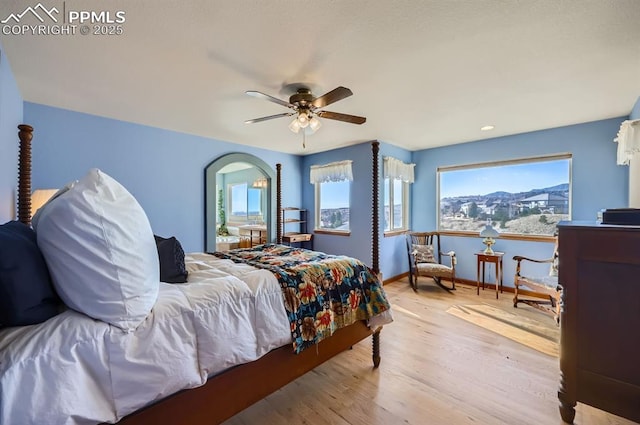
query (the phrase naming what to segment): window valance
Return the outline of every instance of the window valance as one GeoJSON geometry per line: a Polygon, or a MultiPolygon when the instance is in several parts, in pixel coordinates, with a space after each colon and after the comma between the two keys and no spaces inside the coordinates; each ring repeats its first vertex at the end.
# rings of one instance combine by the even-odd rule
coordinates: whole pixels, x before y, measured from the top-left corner
{"type": "Polygon", "coordinates": [[[626,120],[622,122],[617,136],[613,141],[618,143],[617,154],[617,165],[628,165],[635,153],[640,152],[640,119],[636,119],[634,120],[626,120]]]}
{"type": "Polygon", "coordinates": [[[405,182],[412,183],[414,182],[414,170],[415,164],[411,163],[407,164],[395,158],[391,157],[385,157],[383,167],[383,177],[393,179],[399,179],[405,182]]]}
{"type": "Polygon", "coordinates": [[[312,165],[310,168],[310,182],[313,184],[317,183],[338,182],[347,180],[349,181],[353,181],[352,166],[352,160],[345,160],[322,165],[312,165]]]}

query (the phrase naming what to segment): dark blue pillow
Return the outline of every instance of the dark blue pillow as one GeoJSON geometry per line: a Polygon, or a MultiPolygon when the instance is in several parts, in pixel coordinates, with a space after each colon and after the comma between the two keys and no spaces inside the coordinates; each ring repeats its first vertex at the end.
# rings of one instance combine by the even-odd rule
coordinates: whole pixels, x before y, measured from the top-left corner
{"type": "Polygon", "coordinates": [[[160,268],[160,281],[168,283],[186,283],[188,274],[185,264],[185,254],[180,243],[175,237],[165,238],[154,235],[158,252],[160,268]]]}
{"type": "Polygon", "coordinates": [[[35,232],[28,226],[18,221],[11,221],[0,226],[0,326],[20,326],[41,323],[58,314],[59,300],[52,285],[49,273],[44,259],[37,245],[35,232]]]}

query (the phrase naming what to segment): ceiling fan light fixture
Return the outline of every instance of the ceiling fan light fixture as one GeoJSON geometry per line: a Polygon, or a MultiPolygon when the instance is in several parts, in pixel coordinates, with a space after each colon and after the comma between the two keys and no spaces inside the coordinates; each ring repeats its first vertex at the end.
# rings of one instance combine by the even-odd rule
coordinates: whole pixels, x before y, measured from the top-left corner
{"type": "Polygon", "coordinates": [[[289,128],[292,132],[297,133],[299,132],[301,128],[298,118],[297,117],[289,124],[289,128]]]}
{"type": "Polygon", "coordinates": [[[252,185],[252,187],[257,188],[265,188],[268,186],[268,182],[266,178],[264,177],[260,177],[254,181],[252,185]]]}
{"type": "Polygon", "coordinates": [[[321,122],[314,116],[310,119],[309,123],[309,127],[312,132],[314,132],[318,130],[321,126],[321,122]]]}
{"type": "Polygon", "coordinates": [[[300,112],[297,118],[297,120],[301,128],[306,128],[309,124],[309,117],[307,112],[303,111],[301,112],[300,112]]]}

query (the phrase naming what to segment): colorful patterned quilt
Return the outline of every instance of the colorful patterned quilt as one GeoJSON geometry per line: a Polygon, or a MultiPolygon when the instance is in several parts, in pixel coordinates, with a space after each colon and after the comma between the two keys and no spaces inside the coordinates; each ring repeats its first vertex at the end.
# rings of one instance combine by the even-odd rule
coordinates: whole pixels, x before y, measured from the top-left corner
{"type": "Polygon", "coordinates": [[[331,335],[338,329],[345,327],[359,320],[366,320],[390,308],[380,281],[374,273],[360,261],[351,257],[331,255],[315,251],[274,244],[266,244],[251,248],[212,253],[217,257],[251,265],[258,268],[267,269],[274,273],[281,285],[291,329],[294,351],[297,353],[331,335]]]}

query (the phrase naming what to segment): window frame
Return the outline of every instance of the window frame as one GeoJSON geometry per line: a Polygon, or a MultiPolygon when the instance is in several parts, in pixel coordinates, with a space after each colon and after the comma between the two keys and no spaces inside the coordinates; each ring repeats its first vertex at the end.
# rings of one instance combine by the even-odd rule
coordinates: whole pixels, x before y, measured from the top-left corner
{"type": "MultiPolygon", "coordinates": [[[[495,192],[495,190],[486,192],[479,188],[476,194],[483,192],[482,196],[473,194],[443,197],[442,193],[448,191],[442,187],[443,173],[454,173],[458,171],[466,172],[478,170],[478,176],[495,175],[497,181],[511,181],[502,177],[498,178],[501,172],[513,172],[515,177],[516,167],[512,168],[507,167],[531,164],[535,167],[539,162],[539,171],[543,175],[544,164],[556,161],[567,161],[567,179],[558,184],[567,184],[566,197],[566,212],[557,215],[565,215],[557,220],[570,220],[572,216],[572,153],[558,153],[554,154],[499,161],[439,167],[437,169],[436,211],[438,231],[444,234],[456,236],[477,236],[479,231],[463,230],[456,230],[443,226],[443,209],[441,205],[442,201],[446,199],[482,197],[495,192]]],[[[502,231],[498,228],[500,232],[500,238],[522,240],[553,240],[553,230],[549,229],[547,233],[535,233],[502,231]]],[[[525,208],[517,203],[521,200],[508,201],[509,218],[513,207],[520,216],[525,216],[522,212],[525,208]]],[[[506,192],[511,193],[533,192],[533,189],[541,189],[545,188],[543,183],[543,187],[528,187],[520,192],[506,192]]],[[[550,214],[541,212],[540,216],[550,214]]],[[[534,177],[527,181],[536,181],[534,177]]],[[[504,222],[508,223],[512,219],[510,218],[504,222]]],[[[549,224],[558,223],[554,221],[549,224]]]]}
{"type": "Polygon", "coordinates": [[[322,182],[314,183],[314,222],[314,233],[323,234],[332,234],[336,235],[349,236],[351,233],[350,218],[348,223],[350,228],[346,229],[336,229],[320,227],[321,223],[321,200],[322,184],[335,183],[340,183],[347,182],[349,191],[348,200],[349,218],[351,215],[351,203],[352,181],[348,180],[343,180],[338,182],[322,182]]]}
{"type": "Polygon", "coordinates": [[[249,182],[227,183],[227,197],[228,201],[225,205],[227,221],[239,223],[248,223],[252,221],[263,221],[265,215],[263,210],[263,194],[261,189],[252,187],[249,182]],[[236,186],[242,186],[246,186],[245,194],[246,208],[246,215],[242,216],[233,214],[233,188],[236,186]],[[249,192],[253,190],[258,192],[260,198],[258,203],[259,209],[260,207],[259,215],[250,215],[249,206],[249,192]]]}
{"type": "MultiPolygon", "coordinates": [[[[384,195],[389,194],[389,218],[388,222],[390,226],[389,228],[383,227],[384,235],[391,235],[409,231],[410,195],[410,183],[398,178],[390,178],[388,177],[383,179],[383,185],[384,195]],[[395,186],[394,183],[398,180],[402,186],[402,197],[401,201],[402,219],[401,227],[394,227],[395,219],[395,208],[393,208],[396,194],[395,193],[395,186]]],[[[386,220],[386,207],[385,200],[386,196],[383,196],[383,210],[385,214],[383,220],[386,220]]]]}

